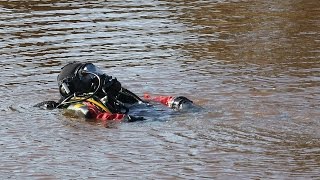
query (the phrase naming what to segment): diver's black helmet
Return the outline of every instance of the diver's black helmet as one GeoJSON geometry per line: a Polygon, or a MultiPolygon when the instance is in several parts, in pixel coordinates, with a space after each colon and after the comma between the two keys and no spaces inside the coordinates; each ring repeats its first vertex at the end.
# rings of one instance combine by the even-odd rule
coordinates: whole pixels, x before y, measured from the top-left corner
{"type": "Polygon", "coordinates": [[[99,86],[95,80],[96,76],[100,76],[103,75],[102,71],[94,65],[91,63],[72,62],[68,64],[61,68],[61,71],[57,78],[60,94],[65,98],[75,93],[88,93],[93,91],[98,86],[99,86]]]}

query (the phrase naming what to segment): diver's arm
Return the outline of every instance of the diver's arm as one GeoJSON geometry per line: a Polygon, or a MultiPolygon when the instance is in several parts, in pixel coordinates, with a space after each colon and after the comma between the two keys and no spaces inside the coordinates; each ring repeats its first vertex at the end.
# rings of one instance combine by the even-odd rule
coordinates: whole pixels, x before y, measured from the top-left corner
{"type": "Polygon", "coordinates": [[[203,108],[195,104],[189,99],[183,96],[176,96],[178,97],[170,96],[151,96],[150,94],[146,93],[144,95],[144,99],[147,101],[152,101],[160,103],[174,110],[179,111],[183,110],[184,111],[198,111],[202,109],[204,109],[203,108]]]}
{"type": "Polygon", "coordinates": [[[143,100],[138,96],[132,92],[127,89],[122,87],[118,97],[119,101],[123,102],[124,103],[134,104],[135,103],[145,103],[147,102],[143,100]]]}

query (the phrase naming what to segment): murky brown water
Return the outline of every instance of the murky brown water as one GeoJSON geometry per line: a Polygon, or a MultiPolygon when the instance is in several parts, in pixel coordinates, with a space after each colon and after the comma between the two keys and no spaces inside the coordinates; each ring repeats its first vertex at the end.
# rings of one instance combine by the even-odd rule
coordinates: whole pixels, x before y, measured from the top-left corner
{"type": "Polygon", "coordinates": [[[150,179],[257,179],[264,178],[287,179],[315,179],[320,177],[320,98],[319,94],[320,80],[320,4],[318,0],[286,0],[282,1],[236,0],[161,0],[93,1],[34,0],[26,1],[0,0],[0,54],[1,59],[0,102],[0,152],[0,179],[85,179],[89,178],[150,179]],[[151,114],[147,121],[138,123],[123,123],[111,128],[105,128],[67,117],[59,110],[48,111],[31,107],[41,101],[59,99],[55,80],[61,66],[74,60],[95,62],[109,74],[115,76],[128,88],[140,95],[145,92],[173,95],[185,95],[207,109],[201,113],[175,115],[165,111],[156,116],[151,114]]]}

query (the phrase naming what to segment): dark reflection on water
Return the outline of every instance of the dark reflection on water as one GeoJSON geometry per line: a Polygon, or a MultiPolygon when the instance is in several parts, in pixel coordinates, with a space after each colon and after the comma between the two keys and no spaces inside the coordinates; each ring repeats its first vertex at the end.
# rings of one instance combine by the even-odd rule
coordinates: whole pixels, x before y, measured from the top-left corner
{"type": "Polygon", "coordinates": [[[123,1],[12,1],[0,1],[0,52],[1,58],[0,105],[0,146],[1,154],[0,177],[4,179],[15,178],[39,179],[114,178],[119,177],[129,179],[133,177],[144,179],[189,178],[193,179],[212,178],[224,179],[273,178],[279,179],[316,178],[320,176],[319,92],[320,80],[320,33],[320,8],[318,0],[264,1],[249,0],[245,1],[189,1],[185,0],[123,1]],[[58,110],[48,111],[31,108],[40,101],[59,99],[55,80],[61,66],[74,60],[95,62],[109,74],[117,77],[125,86],[141,95],[145,92],[187,96],[207,109],[203,113],[176,114],[160,108],[156,114],[148,113],[148,121],[139,123],[115,124],[110,128],[85,123],[81,120],[65,116],[58,110]]]}

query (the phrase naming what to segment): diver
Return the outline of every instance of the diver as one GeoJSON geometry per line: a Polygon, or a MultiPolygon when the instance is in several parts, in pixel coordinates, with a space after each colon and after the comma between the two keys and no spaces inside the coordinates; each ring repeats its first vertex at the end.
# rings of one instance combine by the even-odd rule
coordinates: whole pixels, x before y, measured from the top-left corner
{"type": "Polygon", "coordinates": [[[144,94],[144,99],[142,99],[134,93],[123,87],[117,79],[102,72],[98,67],[91,63],[72,62],[62,67],[60,72],[57,78],[60,95],[60,99],[58,102],[52,101],[45,101],[35,105],[35,107],[43,107],[47,109],[53,109],[57,108],[66,109],[73,111],[87,119],[91,119],[101,121],[116,120],[121,121],[125,119],[129,122],[144,120],[144,117],[135,117],[129,114],[129,106],[135,104],[143,104],[150,105],[150,102],[157,102],[169,107],[177,111],[190,107],[195,106],[191,100],[183,96],[176,97],[168,96],[156,96],[152,97],[148,94],[144,94]]]}

